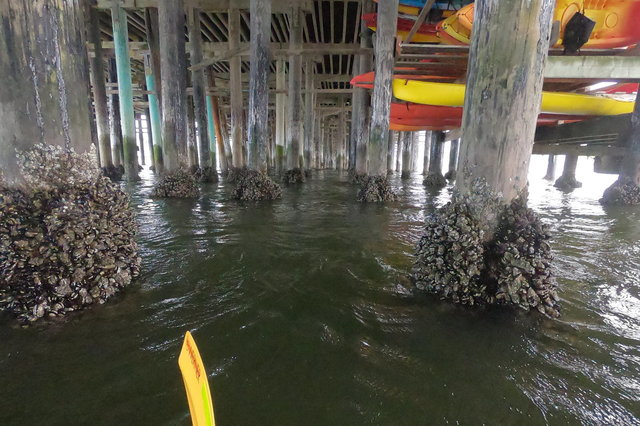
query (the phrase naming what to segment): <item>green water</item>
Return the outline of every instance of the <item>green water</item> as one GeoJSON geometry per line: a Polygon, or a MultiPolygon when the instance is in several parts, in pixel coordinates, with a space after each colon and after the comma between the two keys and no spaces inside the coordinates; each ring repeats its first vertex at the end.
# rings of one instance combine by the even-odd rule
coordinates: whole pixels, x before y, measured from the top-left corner
{"type": "Polygon", "coordinates": [[[209,186],[198,201],[149,200],[150,180],[131,188],[140,226],[139,240],[145,268],[140,279],[113,302],[73,316],[64,322],[21,329],[5,318],[0,321],[0,425],[190,425],[186,399],[176,362],[184,331],[191,330],[200,346],[212,387],[218,425],[273,425],[578,424],[640,424],[640,208],[606,212],[596,203],[606,178],[566,196],[535,176],[532,180],[531,204],[554,228],[557,272],[564,310],[561,321],[499,310],[467,310],[408,292],[405,278],[425,215],[448,199],[448,189],[435,198],[426,194],[419,175],[407,182],[393,180],[402,201],[382,206],[355,203],[356,189],[338,172],[319,172],[307,185],[285,189],[282,201],[252,205],[230,200],[231,188],[221,184],[209,186]]]}

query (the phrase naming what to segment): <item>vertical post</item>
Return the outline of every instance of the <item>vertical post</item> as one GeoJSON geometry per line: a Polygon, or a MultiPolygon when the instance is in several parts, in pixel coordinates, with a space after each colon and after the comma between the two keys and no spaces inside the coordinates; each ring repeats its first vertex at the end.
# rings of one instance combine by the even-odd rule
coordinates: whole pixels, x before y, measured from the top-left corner
{"type": "Polygon", "coordinates": [[[411,173],[411,147],[413,139],[411,134],[414,132],[402,132],[402,165],[401,178],[406,179],[410,177],[411,173]]]}
{"type": "Polygon", "coordinates": [[[251,26],[250,55],[250,77],[248,123],[248,164],[249,168],[265,173],[267,172],[267,147],[269,139],[268,124],[268,113],[269,91],[268,81],[270,60],[271,0],[251,0],[250,5],[251,26]]]}
{"type": "Polygon", "coordinates": [[[293,51],[289,56],[288,108],[287,149],[287,165],[288,169],[293,169],[300,168],[302,163],[300,142],[301,144],[301,120],[302,116],[301,111],[302,107],[301,96],[301,57],[299,51],[301,47],[302,37],[301,12],[298,4],[293,4],[290,20],[290,47],[293,51]]]}
{"type": "Polygon", "coordinates": [[[457,180],[457,185],[461,193],[471,193],[476,178],[484,178],[489,188],[501,194],[505,203],[509,203],[522,192],[527,183],[528,168],[540,104],[544,70],[546,61],[554,2],[550,0],[519,0],[507,2],[496,0],[487,0],[476,3],[471,47],[462,126],[464,136],[469,143],[463,143],[460,155],[460,166],[465,170],[457,180]],[[495,72],[498,62],[502,70],[513,70],[513,72],[495,72]],[[510,31],[502,31],[506,22],[510,27],[510,31]]]}
{"type": "Polygon", "coordinates": [[[386,176],[386,161],[387,141],[389,129],[390,109],[392,94],[392,84],[394,61],[394,38],[396,33],[398,6],[398,0],[391,0],[378,2],[377,27],[375,52],[376,56],[375,61],[376,68],[372,101],[372,112],[367,151],[369,176],[386,176]]]}
{"type": "Polygon", "coordinates": [[[314,120],[315,88],[315,83],[314,74],[315,62],[311,59],[307,59],[305,66],[305,87],[306,91],[305,98],[304,136],[304,166],[307,170],[312,168],[311,156],[312,150],[315,118],[314,120]]]}
{"type": "Polygon", "coordinates": [[[548,158],[547,170],[545,175],[543,179],[548,180],[553,180],[555,179],[555,175],[556,159],[555,155],[549,155],[548,158]]]}
{"type": "MultiPolygon", "coordinates": [[[[217,157],[216,153],[217,145],[217,139],[215,125],[214,113],[213,100],[213,96],[207,94],[206,99],[207,127],[208,139],[210,144],[209,147],[209,162],[214,170],[217,168],[217,157]]],[[[221,159],[224,157],[222,154],[221,159]]]]}
{"type": "Polygon", "coordinates": [[[445,174],[445,178],[449,180],[455,180],[457,172],[458,166],[458,158],[459,150],[461,139],[460,138],[450,141],[449,164],[448,172],[445,174]]]}
{"type": "Polygon", "coordinates": [[[117,93],[115,93],[118,83],[115,58],[109,58],[108,61],[109,74],[108,72],[109,81],[112,85],[114,92],[109,95],[109,101],[108,105],[109,109],[109,120],[112,155],[112,159],[114,166],[119,168],[123,165],[122,132],[120,113],[119,98],[117,93]]]}
{"type": "Polygon", "coordinates": [[[341,96],[339,104],[340,108],[340,112],[337,116],[338,123],[337,124],[337,169],[342,170],[344,163],[346,151],[346,113],[344,108],[345,104],[344,97],[341,96]]]}
{"type": "Polygon", "coordinates": [[[116,62],[118,81],[118,88],[124,160],[125,175],[127,180],[132,181],[138,180],[138,170],[135,129],[131,69],[129,54],[128,38],[127,15],[123,8],[118,4],[113,5],[111,11],[116,62]]]}
{"type": "Polygon", "coordinates": [[[187,164],[187,137],[186,114],[186,74],[185,29],[183,0],[173,0],[159,2],[159,26],[162,30],[159,35],[159,41],[161,56],[162,125],[163,160],[166,172],[173,172],[183,165],[187,164]]]}
{"type": "Polygon", "coordinates": [[[446,184],[446,180],[442,173],[442,160],[443,152],[444,132],[440,131],[433,131],[431,135],[429,171],[423,182],[425,186],[436,189],[443,188],[446,184]]]}
{"type": "MultiPolygon", "coordinates": [[[[370,96],[368,89],[360,88],[354,88],[354,113],[357,111],[352,122],[352,132],[355,142],[355,169],[356,175],[367,175],[367,137],[368,133],[370,96]]],[[[372,69],[372,58],[370,53],[361,53],[357,60],[357,69],[359,74],[367,72],[372,69]]],[[[361,22],[360,45],[364,48],[372,48],[372,33],[369,29],[364,21],[361,22]]],[[[364,5],[370,7],[371,2],[366,0],[364,5]]]]}
{"type": "Polygon", "coordinates": [[[198,154],[197,145],[198,145],[195,122],[195,118],[193,100],[192,96],[188,96],[187,99],[186,111],[187,111],[186,119],[187,129],[187,147],[188,163],[190,167],[194,170],[198,168],[198,154]]]}
{"type": "Polygon", "coordinates": [[[554,184],[554,186],[560,189],[565,190],[570,190],[581,187],[583,183],[581,183],[576,180],[576,170],[579,156],[575,154],[570,154],[565,156],[563,171],[562,175],[558,178],[554,184]]]}
{"type": "Polygon", "coordinates": [[[287,112],[287,94],[282,92],[286,90],[286,75],[284,59],[278,59],[276,63],[276,88],[277,92],[276,97],[276,110],[275,114],[276,118],[276,133],[275,137],[276,141],[276,169],[278,173],[283,173],[285,170],[285,139],[287,112]]]}
{"type": "Polygon", "coordinates": [[[149,106],[148,113],[148,121],[153,142],[152,151],[153,163],[155,168],[155,172],[159,174],[163,173],[162,140],[162,128],[161,117],[156,85],[157,76],[153,71],[150,55],[145,55],[144,60],[146,86],[148,92],[147,97],[149,106]]]}
{"type": "Polygon", "coordinates": [[[149,153],[149,157],[152,169],[152,170],[156,170],[156,165],[154,157],[154,145],[151,125],[150,114],[150,109],[146,108],[145,112],[146,120],[147,141],[148,145],[147,148],[149,153]]]}
{"type": "Polygon", "coordinates": [[[141,165],[146,165],[145,160],[144,142],[144,138],[142,126],[142,118],[140,114],[138,114],[136,119],[137,125],[137,137],[138,149],[140,153],[140,157],[141,165]]]}
{"type": "Polygon", "coordinates": [[[428,175],[429,171],[430,153],[431,147],[432,131],[427,131],[424,136],[424,142],[423,165],[423,175],[428,175]]]}
{"type": "Polygon", "coordinates": [[[154,84],[158,103],[161,104],[161,68],[159,31],[159,13],[157,8],[145,8],[145,25],[147,40],[149,48],[149,64],[145,64],[145,73],[146,71],[146,66],[149,66],[150,72],[154,77],[154,84]]]}
{"type": "Polygon", "coordinates": [[[395,169],[397,171],[401,171],[402,148],[402,133],[399,133],[399,134],[396,141],[396,150],[395,169]]]}
{"type": "Polygon", "coordinates": [[[94,56],[90,61],[94,101],[99,153],[102,167],[107,168],[113,167],[109,129],[109,122],[105,81],[104,66],[97,9],[90,6],[90,24],[88,29],[88,33],[90,41],[94,46],[94,56]]]}
{"type": "Polygon", "coordinates": [[[393,161],[394,153],[395,141],[399,136],[401,132],[391,131],[389,133],[387,151],[387,174],[393,173],[393,168],[394,164],[393,161]]]}
{"type": "MultiPolygon", "coordinates": [[[[230,71],[230,87],[231,109],[231,133],[232,155],[233,167],[240,168],[245,165],[243,154],[243,138],[242,133],[243,113],[241,57],[236,53],[229,61],[230,71]]],[[[229,10],[229,47],[230,51],[235,52],[239,49],[240,41],[240,14],[238,8],[233,8],[229,10]]]]}
{"type": "MultiPolygon", "coordinates": [[[[207,116],[204,73],[204,69],[192,70],[191,78],[193,90],[194,117],[199,137],[198,140],[198,152],[199,164],[202,169],[207,171],[207,176],[214,176],[216,164],[211,162],[209,130],[209,124],[207,116]]],[[[188,9],[188,20],[191,64],[193,65],[201,62],[203,57],[202,50],[202,40],[200,16],[200,9],[194,8],[188,9]]]]}
{"type": "MultiPolygon", "coordinates": [[[[207,97],[209,112],[211,113],[213,121],[213,126],[209,126],[215,130],[215,139],[217,148],[218,156],[220,163],[221,169],[224,173],[232,166],[231,155],[231,151],[225,145],[225,140],[223,130],[222,121],[220,115],[220,110],[217,96],[212,95],[207,97]]],[[[215,76],[213,70],[209,67],[207,74],[210,89],[215,88],[215,76]]],[[[215,153],[215,151],[212,147],[210,151],[215,153]]],[[[215,160],[212,160],[212,164],[214,164],[215,160]]]]}

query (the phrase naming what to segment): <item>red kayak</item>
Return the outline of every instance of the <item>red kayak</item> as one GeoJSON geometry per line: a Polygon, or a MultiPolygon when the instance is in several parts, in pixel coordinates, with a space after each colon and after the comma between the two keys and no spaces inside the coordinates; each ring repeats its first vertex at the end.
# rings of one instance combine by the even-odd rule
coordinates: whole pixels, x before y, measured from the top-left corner
{"type": "MultiPolygon", "coordinates": [[[[403,127],[427,127],[431,130],[446,130],[461,127],[463,112],[463,108],[459,107],[452,107],[395,102],[391,104],[390,122],[395,126],[403,127]]],[[[589,117],[561,114],[540,114],[538,117],[538,125],[551,126],[558,125],[560,121],[569,122],[579,121],[589,117]]]]}

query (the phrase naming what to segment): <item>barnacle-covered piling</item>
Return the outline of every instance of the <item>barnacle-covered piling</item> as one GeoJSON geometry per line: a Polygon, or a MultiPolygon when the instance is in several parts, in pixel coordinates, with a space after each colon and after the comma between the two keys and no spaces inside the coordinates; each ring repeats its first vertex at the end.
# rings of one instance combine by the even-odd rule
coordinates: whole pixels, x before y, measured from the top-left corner
{"type": "Polygon", "coordinates": [[[236,187],[234,193],[236,199],[244,201],[250,201],[273,200],[281,198],[282,192],[281,187],[265,174],[256,170],[246,169],[239,179],[236,187]]]}
{"type": "Polygon", "coordinates": [[[305,182],[305,174],[301,168],[294,168],[286,171],[283,175],[283,182],[286,184],[294,184],[301,183],[305,182]]]}
{"type": "Polygon", "coordinates": [[[154,187],[151,193],[151,198],[195,198],[199,196],[199,190],[196,184],[196,180],[193,174],[182,169],[178,169],[161,177],[154,187]]]}
{"type": "Polygon", "coordinates": [[[418,244],[412,274],[416,288],[437,295],[441,298],[465,305],[507,305],[529,310],[535,310],[552,317],[559,316],[558,296],[550,265],[552,260],[549,231],[535,212],[526,206],[526,193],[522,193],[508,205],[502,205],[499,197],[491,192],[483,181],[478,180],[472,196],[461,196],[457,192],[449,203],[428,218],[423,236],[418,244]]]}
{"type": "Polygon", "coordinates": [[[357,201],[362,202],[377,202],[394,201],[398,198],[385,176],[367,176],[364,180],[360,189],[357,195],[357,201]]]}
{"type": "Polygon", "coordinates": [[[24,321],[34,321],[40,318],[63,315],[96,303],[103,303],[121,289],[127,286],[139,273],[141,263],[135,240],[136,227],[134,214],[129,205],[129,198],[117,185],[100,173],[93,154],[77,154],[54,145],[37,145],[30,151],[18,157],[22,183],[11,186],[0,182],[0,307],[24,321]]]}

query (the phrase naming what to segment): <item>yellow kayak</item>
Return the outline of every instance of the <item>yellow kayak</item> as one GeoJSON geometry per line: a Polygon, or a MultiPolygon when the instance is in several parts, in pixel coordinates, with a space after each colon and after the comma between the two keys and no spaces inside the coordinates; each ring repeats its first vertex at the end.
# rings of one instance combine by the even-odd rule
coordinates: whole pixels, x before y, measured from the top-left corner
{"type": "MultiPolygon", "coordinates": [[[[634,102],[621,101],[609,98],[581,94],[557,92],[543,92],[542,97],[541,112],[555,114],[590,115],[617,115],[633,112],[634,102]]],[[[409,102],[430,105],[458,107],[464,106],[465,84],[430,82],[400,79],[393,79],[393,95],[398,99],[409,102]]]]}

